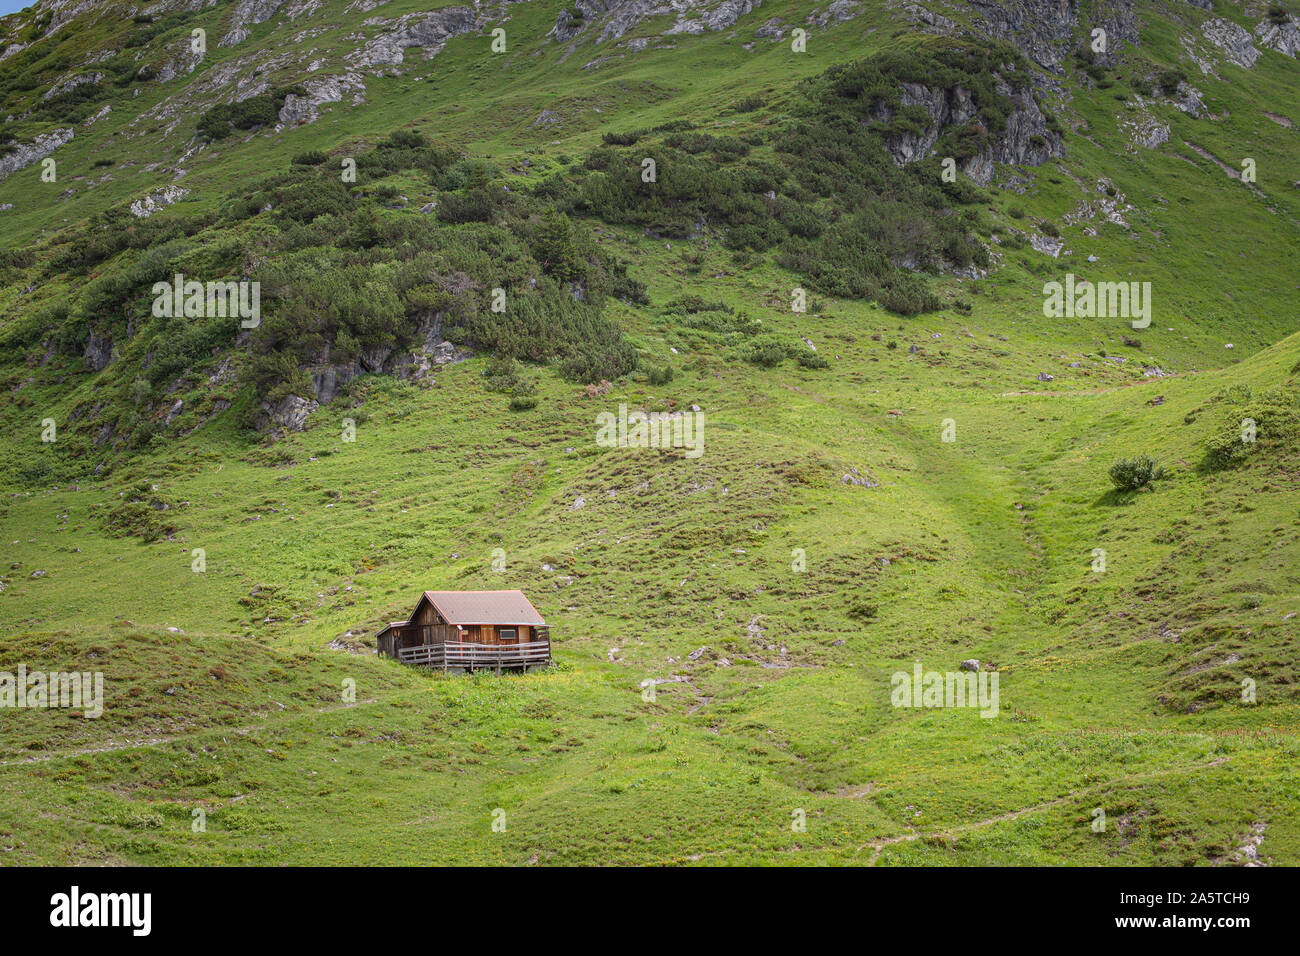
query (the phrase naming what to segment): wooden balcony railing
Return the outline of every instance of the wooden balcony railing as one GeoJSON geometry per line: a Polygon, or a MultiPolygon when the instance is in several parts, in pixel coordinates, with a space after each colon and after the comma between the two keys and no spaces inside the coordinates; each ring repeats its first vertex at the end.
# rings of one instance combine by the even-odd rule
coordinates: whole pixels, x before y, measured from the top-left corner
{"type": "Polygon", "coordinates": [[[499,670],[503,667],[525,667],[529,665],[550,663],[550,649],[548,640],[510,644],[484,644],[464,642],[450,642],[402,648],[397,651],[400,661],[420,666],[445,669],[450,667],[467,668],[494,667],[499,670]]]}

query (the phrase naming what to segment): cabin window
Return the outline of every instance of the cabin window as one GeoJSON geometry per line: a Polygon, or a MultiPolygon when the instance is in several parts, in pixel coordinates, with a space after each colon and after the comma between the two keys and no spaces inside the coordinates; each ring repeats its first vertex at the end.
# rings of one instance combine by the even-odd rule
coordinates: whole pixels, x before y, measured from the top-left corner
{"type": "Polygon", "coordinates": [[[516,639],[516,635],[517,633],[515,628],[501,628],[499,632],[499,639],[502,641],[512,641],[516,639]]]}

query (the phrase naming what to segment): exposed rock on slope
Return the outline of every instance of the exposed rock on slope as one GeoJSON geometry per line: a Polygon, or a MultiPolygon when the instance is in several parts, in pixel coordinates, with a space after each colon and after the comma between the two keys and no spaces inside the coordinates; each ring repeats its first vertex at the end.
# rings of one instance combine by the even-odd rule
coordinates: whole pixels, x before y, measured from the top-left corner
{"type": "Polygon", "coordinates": [[[377,346],[349,362],[331,364],[328,345],[322,353],[320,361],[306,370],[311,377],[317,400],[322,404],[330,402],[349,381],[363,374],[387,374],[414,381],[420,381],[437,367],[462,361],[471,355],[468,351],[458,348],[443,338],[441,316],[426,317],[417,333],[417,344],[408,351],[400,350],[393,346],[377,346]]]}
{"type": "Polygon", "coordinates": [[[1077,24],[1077,6],[1070,0],[1021,0],[1015,3],[1007,3],[996,0],[971,0],[970,5],[980,14],[974,22],[990,35],[1000,39],[1014,41],[1026,56],[1045,68],[1059,69],[1066,55],[1067,43],[1071,38],[1077,24]]]}
{"type": "Polygon", "coordinates": [[[1221,18],[1217,18],[1203,23],[1202,32],[1206,39],[1223,52],[1229,61],[1243,68],[1251,68],[1258,58],[1259,53],[1252,44],[1250,34],[1243,28],[1237,24],[1221,18]]]}
{"type": "Polygon", "coordinates": [[[1276,51],[1293,58],[1300,56],[1300,26],[1294,18],[1289,18],[1281,24],[1266,20],[1257,25],[1254,31],[1255,40],[1262,46],[1276,51]]]}
{"type": "Polygon", "coordinates": [[[261,407],[262,413],[256,421],[259,428],[267,430],[273,437],[277,437],[287,431],[299,431],[304,428],[307,417],[319,407],[319,403],[293,395],[289,395],[274,404],[263,400],[261,407]]]}
{"type": "MultiPolygon", "coordinates": [[[[1006,126],[982,151],[961,164],[964,172],[983,186],[992,181],[996,164],[1016,164],[1039,165],[1063,154],[1061,136],[1048,128],[1046,120],[1029,90],[1015,90],[1003,83],[998,92],[1010,97],[1016,106],[1006,119],[1006,126]]],[[[919,106],[930,116],[931,122],[921,133],[905,132],[887,135],[885,144],[895,161],[903,165],[929,157],[944,128],[966,124],[977,117],[978,109],[971,94],[960,85],[945,89],[904,82],[900,102],[902,107],[919,106]]],[[[876,119],[889,120],[894,113],[889,107],[882,105],[876,111],[876,119]]]]}
{"type": "Polygon", "coordinates": [[[1121,126],[1127,130],[1134,146],[1149,149],[1153,149],[1168,141],[1170,136],[1170,126],[1159,120],[1145,108],[1146,104],[1139,100],[1140,108],[1133,116],[1121,120],[1121,126]]]}
{"type": "Polygon", "coordinates": [[[475,11],[468,6],[448,7],[430,14],[410,14],[393,21],[388,30],[367,42],[362,49],[348,57],[357,67],[396,66],[403,62],[405,50],[414,47],[422,48],[426,59],[440,52],[448,39],[473,31],[476,23],[475,11]]]}
{"type": "Polygon", "coordinates": [[[596,42],[620,39],[643,22],[656,17],[676,16],[676,22],[662,35],[699,34],[723,30],[733,26],[740,18],[761,6],[761,0],[578,0],[558,13],[552,34],[558,42],[567,43],[595,24],[600,27],[596,42]]]}
{"type": "Polygon", "coordinates": [[[349,73],[342,76],[310,79],[303,84],[307,91],[307,95],[288,94],[278,115],[279,121],[283,126],[294,126],[315,121],[319,115],[318,106],[342,101],[345,95],[352,93],[352,104],[364,103],[365,85],[360,76],[354,73],[349,73]]]}
{"type": "Polygon", "coordinates": [[[130,204],[130,213],[138,218],[146,218],[164,207],[175,203],[188,194],[188,190],[174,185],[170,185],[130,204]]]}
{"type": "Polygon", "coordinates": [[[246,39],[250,32],[249,27],[263,23],[270,19],[283,4],[285,0],[239,0],[235,8],[230,31],[219,42],[218,46],[227,47],[235,45],[246,39]]]}
{"type": "MultiPolygon", "coordinates": [[[[972,24],[975,33],[1011,43],[1039,66],[1058,73],[1063,72],[1065,62],[1076,44],[1076,35],[1100,28],[1106,31],[1106,49],[1097,56],[1101,62],[1111,62],[1124,43],[1136,45],[1139,39],[1139,24],[1132,0],[1116,0],[1098,7],[1086,23],[1081,20],[1077,0],[966,0],[966,5],[972,8],[972,24]]],[[[928,32],[944,35],[970,32],[955,21],[918,3],[906,3],[897,8],[902,15],[928,32]]]]}
{"type": "Polygon", "coordinates": [[[75,137],[72,128],[62,128],[36,137],[33,143],[18,146],[10,153],[0,157],[0,180],[47,156],[56,149],[75,137]]]}

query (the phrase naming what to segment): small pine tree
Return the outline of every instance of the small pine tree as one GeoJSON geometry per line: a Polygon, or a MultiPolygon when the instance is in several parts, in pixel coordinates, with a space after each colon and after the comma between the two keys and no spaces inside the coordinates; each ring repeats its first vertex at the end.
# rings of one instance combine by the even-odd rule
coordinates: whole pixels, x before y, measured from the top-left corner
{"type": "Polygon", "coordinates": [[[1120,459],[1110,468],[1109,475],[1116,489],[1123,491],[1138,490],[1163,477],[1163,470],[1152,458],[1145,456],[1140,456],[1133,459],[1120,459]]]}

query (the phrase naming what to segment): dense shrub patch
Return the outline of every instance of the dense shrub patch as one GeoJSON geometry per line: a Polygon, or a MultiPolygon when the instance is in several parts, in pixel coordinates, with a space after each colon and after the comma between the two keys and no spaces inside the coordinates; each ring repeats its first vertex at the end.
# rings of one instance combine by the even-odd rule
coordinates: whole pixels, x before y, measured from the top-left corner
{"type": "Polygon", "coordinates": [[[210,141],[222,139],[237,130],[247,130],[276,123],[279,112],[289,94],[306,95],[306,88],[300,85],[284,87],[231,104],[218,104],[203,113],[198,123],[197,133],[210,141]]]}
{"type": "Polygon", "coordinates": [[[988,137],[1003,129],[1014,103],[1001,89],[1028,83],[1025,62],[1012,51],[949,41],[902,54],[893,53],[832,69],[806,84],[794,120],[774,131],[741,138],[680,129],[605,135],[604,145],[588,155],[575,179],[552,178],[537,191],[569,213],[642,227],[650,235],[688,239],[712,230],[733,250],[774,251],[777,263],[797,273],[813,290],[832,295],[873,299],[892,311],[907,315],[935,309],[939,303],[916,272],[988,264],[988,252],[976,237],[978,210],[960,208],[981,201],[981,191],[969,182],[943,183],[935,160],[899,167],[886,150],[887,137],[920,130],[931,121],[923,109],[900,106],[900,83],[961,84],[972,93],[979,112],[967,126],[943,132],[939,152],[965,159],[983,148],[988,137]],[[654,160],[653,178],[646,173],[646,159],[654,160]]]}
{"type": "Polygon", "coordinates": [[[1138,490],[1163,477],[1163,470],[1152,458],[1145,456],[1139,456],[1132,459],[1121,459],[1114,464],[1109,471],[1110,479],[1117,490],[1124,491],[1138,490]]]}

